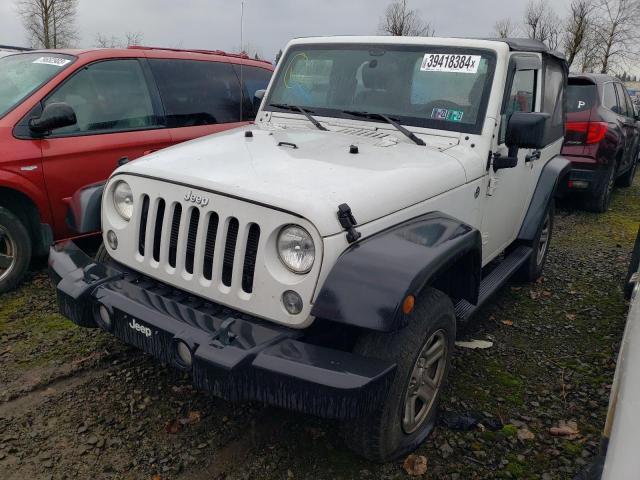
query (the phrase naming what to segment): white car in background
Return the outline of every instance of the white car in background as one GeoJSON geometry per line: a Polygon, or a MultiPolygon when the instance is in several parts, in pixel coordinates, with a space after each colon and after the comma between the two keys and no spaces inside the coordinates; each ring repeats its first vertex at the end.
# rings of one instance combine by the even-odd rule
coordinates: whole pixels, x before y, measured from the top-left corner
{"type": "Polygon", "coordinates": [[[640,267],[640,227],[639,227],[624,287],[625,297],[631,301],[626,325],[617,359],[617,365],[611,390],[608,410],[599,453],[594,462],[573,480],[614,480],[637,479],[640,471],[640,458],[637,454],[635,437],[640,426],[640,416],[638,412],[640,405],[640,347],[640,267]]]}
{"type": "Polygon", "coordinates": [[[611,391],[609,408],[603,436],[603,450],[607,452],[601,479],[606,480],[638,479],[640,469],[640,458],[636,440],[640,425],[640,311],[640,229],[639,227],[625,288],[625,294],[631,301],[628,317],[618,357],[617,366],[611,391]]]}

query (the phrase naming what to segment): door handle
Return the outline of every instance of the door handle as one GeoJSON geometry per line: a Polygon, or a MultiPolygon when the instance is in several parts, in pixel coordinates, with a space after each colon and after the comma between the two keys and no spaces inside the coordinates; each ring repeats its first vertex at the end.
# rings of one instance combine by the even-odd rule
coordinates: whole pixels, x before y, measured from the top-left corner
{"type": "Polygon", "coordinates": [[[530,162],[535,160],[539,160],[541,157],[541,151],[537,150],[525,156],[525,162],[530,162]]]}

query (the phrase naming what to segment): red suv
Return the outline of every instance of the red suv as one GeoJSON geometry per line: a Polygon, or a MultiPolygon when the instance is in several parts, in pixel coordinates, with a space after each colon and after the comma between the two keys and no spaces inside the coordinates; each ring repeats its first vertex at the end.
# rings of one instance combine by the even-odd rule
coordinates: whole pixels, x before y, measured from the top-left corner
{"type": "Polygon", "coordinates": [[[36,51],[5,56],[0,61],[0,293],[14,287],[27,271],[31,255],[46,255],[50,242],[74,236],[67,223],[69,202],[74,192],[86,185],[104,180],[121,163],[176,143],[243,125],[254,118],[254,93],[267,87],[273,69],[272,64],[218,51],[190,51],[141,47],[115,49],[36,51]]]}
{"type": "Polygon", "coordinates": [[[565,140],[562,155],[572,161],[572,169],[566,186],[569,192],[579,193],[584,199],[584,205],[589,211],[604,212],[608,208],[611,194],[616,180],[620,186],[627,187],[632,184],[638,160],[640,133],[637,116],[627,90],[621,82],[613,77],[601,74],[582,74],[570,76],[567,92],[567,118],[565,140]]]}

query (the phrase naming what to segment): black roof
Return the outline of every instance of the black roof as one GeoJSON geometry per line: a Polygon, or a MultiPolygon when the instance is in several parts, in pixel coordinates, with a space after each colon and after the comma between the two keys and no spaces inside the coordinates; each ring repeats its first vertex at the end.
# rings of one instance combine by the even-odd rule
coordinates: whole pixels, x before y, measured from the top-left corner
{"type": "Polygon", "coordinates": [[[541,41],[527,38],[486,38],[486,40],[498,41],[506,43],[512,51],[533,52],[547,54],[561,60],[565,60],[565,55],[562,53],[548,48],[548,46],[541,41]]]}

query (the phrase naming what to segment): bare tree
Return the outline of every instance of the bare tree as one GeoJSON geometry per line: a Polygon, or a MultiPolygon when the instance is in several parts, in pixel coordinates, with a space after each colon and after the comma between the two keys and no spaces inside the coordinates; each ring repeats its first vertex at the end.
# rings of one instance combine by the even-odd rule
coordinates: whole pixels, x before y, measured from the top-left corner
{"type": "Polygon", "coordinates": [[[525,13],[524,24],[525,32],[529,38],[538,40],[544,42],[550,49],[558,49],[561,37],[561,23],[560,19],[546,0],[530,0],[525,13]]]}
{"type": "Polygon", "coordinates": [[[140,32],[127,32],[125,35],[126,47],[133,46],[141,45],[144,37],[142,33],[140,32]]]}
{"type": "Polygon", "coordinates": [[[593,72],[596,68],[596,66],[599,62],[598,42],[596,37],[595,26],[590,24],[583,41],[583,47],[578,59],[574,59],[574,63],[579,61],[579,69],[582,73],[589,72],[593,72]]]}
{"type": "Polygon", "coordinates": [[[574,0],[569,7],[569,14],[565,22],[567,26],[563,38],[563,42],[567,63],[570,68],[579,54],[583,51],[592,27],[592,20],[593,4],[591,0],[574,0]]]}
{"type": "Polygon", "coordinates": [[[508,38],[514,36],[517,30],[516,26],[509,17],[499,20],[494,24],[494,35],[498,38],[508,38]]]}
{"type": "Polygon", "coordinates": [[[96,48],[126,48],[130,46],[140,45],[143,40],[143,34],[140,32],[126,32],[125,37],[123,38],[119,38],[113,35],[108,36],[99,32],[96,36],[94,44],[96,48]]]}
{"type": "Polygon", "coordinates": [[[78,37],[75,22],[77,7],[77,0],[18,0],[16,4],[17,11],[27,32],[30,37],[32,46],[38,48],[61,48],[73,46],[78,37]]]}
{"type": "Polygon", "coordinates": [[[381,33],[394,36],[433,36],[435,31],[431,24],[421,18],[418,11],[413,9],[408,8],[407,0],[396,0],[388,6],[380,22],[379,29],[381,33]]]}
{"type": "Polygon", "coordinates": [[[598,0],[595,25],[594,29],[595,41],[601,73],[607,73],[613,68],[620,67],[621,63],[627,62],[637,54],[637,42],[640,38],[639,32],[640,26],[640,0],[598,0]]]}

